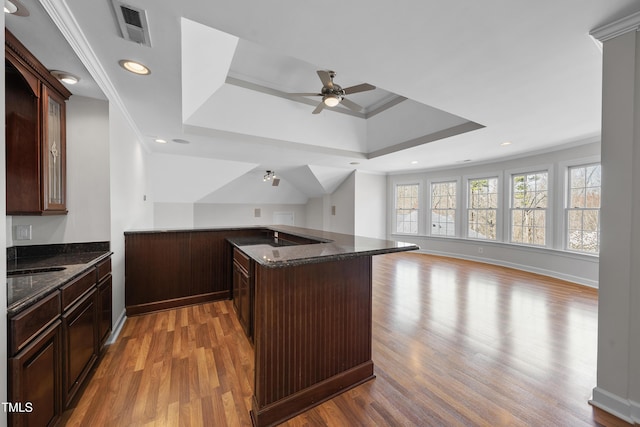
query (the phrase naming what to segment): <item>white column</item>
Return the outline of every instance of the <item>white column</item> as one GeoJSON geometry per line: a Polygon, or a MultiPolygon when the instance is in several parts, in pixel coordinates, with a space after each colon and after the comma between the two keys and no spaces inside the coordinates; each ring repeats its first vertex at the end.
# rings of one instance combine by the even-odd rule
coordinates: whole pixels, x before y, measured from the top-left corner
{"type": "Polygon", "coordinates": [[[603,95],[602,118],[602,203],[601,216],[602,236],[599,267],[599,303],[597,385],[593,390],[592,404],[632,423],[640,423],[640,32],[640,12],[593,31],[592,35],[603,42],[603,95]]]}

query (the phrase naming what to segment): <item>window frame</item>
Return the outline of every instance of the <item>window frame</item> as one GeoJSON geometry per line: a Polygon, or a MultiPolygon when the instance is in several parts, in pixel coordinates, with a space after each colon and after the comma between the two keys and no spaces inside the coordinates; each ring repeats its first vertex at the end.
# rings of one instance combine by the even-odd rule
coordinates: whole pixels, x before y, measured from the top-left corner
{"type": "Polygon", "coordinates": [[[421,213],[423,210],[423,199],[422,190],[423,186],[421,182],[417,180],[413,181],[399,182],[393,182],[393,193],[392,222],[393,231],[391,234],[410,236],[416,236],[421,235],[422,226],[421,223],[421,213]],[[398,231],[398,209],[397,205],[398,195],[398,188],[401,186],[417,186],[417,191],[418,205],[416,217],[416,232],[402,232],[398,231]]]}
{"type": "Polygon", "coordinates": [[[593,208],[574,208],[570,207],[571,195],[571,170],[577,168],[585,168],[591,166],[600,166],[601,180],[602,178],[602,166],[600,157],[591,157],[570,162],[565,162],[560,165],[564,173],[562,209],[562,249],[565,251],[578,254],[592,256],[599,256],[601,241],[601,220],[602,198],[602,183],[600,183],[599,192],[600,190],[600,205],[597,209],[598,222],[597,239],[597,243],[598,251],[593,252],[570,248],[569,245],[569,215],[571,211],[578,210],[596,210],[593,208]]]}
{"type": "Polygon", "coordinates": [[[486,173],[484,174],[464,175],[465,185],[465,198],[466,200],[464,212],[464,219],[465,228],[464,237],[475,241],[488,242],[503,242],[503,205],[504,195],[502,173],[486,173]],[[485,239],[477,237],[473,237],[469,235],[469,212],[471,209],[471,181],[483,179],[497,179],[497,197],[496,220],[496,239],[485,239]]]}
{"type": "Polygon", "coordinates": [[[445,177],[441,178],[429,179],[427,182],[427,195],[426,200],[428,205],[426,219],[426,228],[428,228],[426,234],[433,237],[452,238],[460,237],[461,235],[461,196],[460,187],[461,189],[460,177],[452,177],[448,178],[445,177]],[[433,223],[432,218],[433,203],[432,196],[432,186],[435,184],[443,184],[446,183],[455,183],[456,194],[455,195],[455,200],[456,206],[455,210],[454,231],[453,235],[432,234],[432,228],[433,223]]]}
{"type": "Polygon", "coordinates": [[[537,248],[553,248],[553,229],[554,221],[553,217],[554,213],[554,189],[555,185],[553,169],[553,165],[549,164],[541,165],[508,170],[504,171],[505,179],[508,183],[508,191],[504,192],[506,210],[505,208],[504,234],[505,238],[504,243],[521,246],[537,248]],[[513,180],[514,176],[523,175],[539,174],[540,173],[547,173],[547,207],[543,208],[545,213],[544,230],[544,245],[542,245],[526,242],[518,242],[513,240],[513,213],[516,208],[513,207],[514,189],[513,180]]]}

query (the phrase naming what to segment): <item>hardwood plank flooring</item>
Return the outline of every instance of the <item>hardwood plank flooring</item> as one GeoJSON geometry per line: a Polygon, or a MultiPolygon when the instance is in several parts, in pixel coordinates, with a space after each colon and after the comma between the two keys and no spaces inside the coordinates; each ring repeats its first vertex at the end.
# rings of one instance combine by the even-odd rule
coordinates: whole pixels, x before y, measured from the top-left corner
{"type": "MultiPolygon", "coordinates": [[[[629,425],[587,404],[596,379],[597,290],[516,270],[455,259],[411,253],[402,253],[373,257],[373,356],[376,378],[286,422],[284,426],[620,426],[629,425]]],[[[221,301],[128,318],[117,341],[108,349],[74,408],[65,411],[61,425],[73,426],[251,426],[250,413],[253,377],[253,350],[244,335],[230,301],[221,301]]]]}

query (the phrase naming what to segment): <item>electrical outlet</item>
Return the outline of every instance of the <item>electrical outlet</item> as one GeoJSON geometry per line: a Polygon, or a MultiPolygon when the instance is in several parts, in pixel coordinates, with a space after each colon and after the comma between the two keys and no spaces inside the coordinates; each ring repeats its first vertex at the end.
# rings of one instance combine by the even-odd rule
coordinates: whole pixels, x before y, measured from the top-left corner
{"type": "Polygon", "coordinates": [[[31,240],[32,238],[32,226],[30,225],[14,225],[15,240],[31,240]]]}

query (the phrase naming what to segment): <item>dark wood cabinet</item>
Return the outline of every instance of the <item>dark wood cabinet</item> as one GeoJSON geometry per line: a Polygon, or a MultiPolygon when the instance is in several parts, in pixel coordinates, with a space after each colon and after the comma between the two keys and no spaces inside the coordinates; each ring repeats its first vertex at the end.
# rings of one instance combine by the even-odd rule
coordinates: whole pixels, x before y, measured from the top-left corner
{"type": "Polygon", "coordinates": [[[109,275],[100,281],[97,288],[98,296],[98,305],[97,309],[98,313],[98,341],[99,351],[103,348],[112,331],[112,277],[110,273],[109,275]]]}
{"type": "Polygon", "coordinates": [[[232,268],[230,247],[227,238],[233,237],[262,235],[263,231],[259,229],[225,229],[220,230],[170,231],[143,233],[133,232],[125,233],[125,300],[126,312],[128,316],[192,304],[231,298],[232,268]]]}
{"type": "Polygon", "coordinates": [[[40,301],[9,319],[8,342],[8,380],[9,402],[30,403],[33,410],[29,412],[28,407],[22,412],[9,411],[9,426],[52,426],[56,424],[63,410],[70,405],[95,365],[111,332],[112,304],[112,288],[111,259],[107,258],[64,285],[40,301]]]}
{"type": "Polygon", "coordinates": [[[9,358],[9,401],[13,403],[20,403],[21,407],[19,411],[8,411],[9,426],[54,426],[62,413],[62,393],[61,381],[62,377],[61,350],[61,323],[58,319],[45,330],[45,331],[13,357],[9,358]]]}
{"type": "Polygon", "coordinates": [[[239,320],[248,338],[252,341],[253,325],[253,304],[252,267],[253,262],[246,255],[236,248],[234,248],[233,265],[233,303],[239,320]]]}
{"type": "Polygon", "coordinates": [[[68,310],[62,317],[64,367],[63,388],[63,400],[65,409],[69,405],[87,375],[97,359],[97,349],[98,345],[97,332],[97,292],[95,288],[90,291],[77,303],[68,310]]]}
{"type": "Polygon", "coordinates": [[[5,29],[5,112],[6,160],[6,212],[10,215],[39,215],[66,214],[66,108],[65,103],[71,94],[9,31],[5,29]]]}

